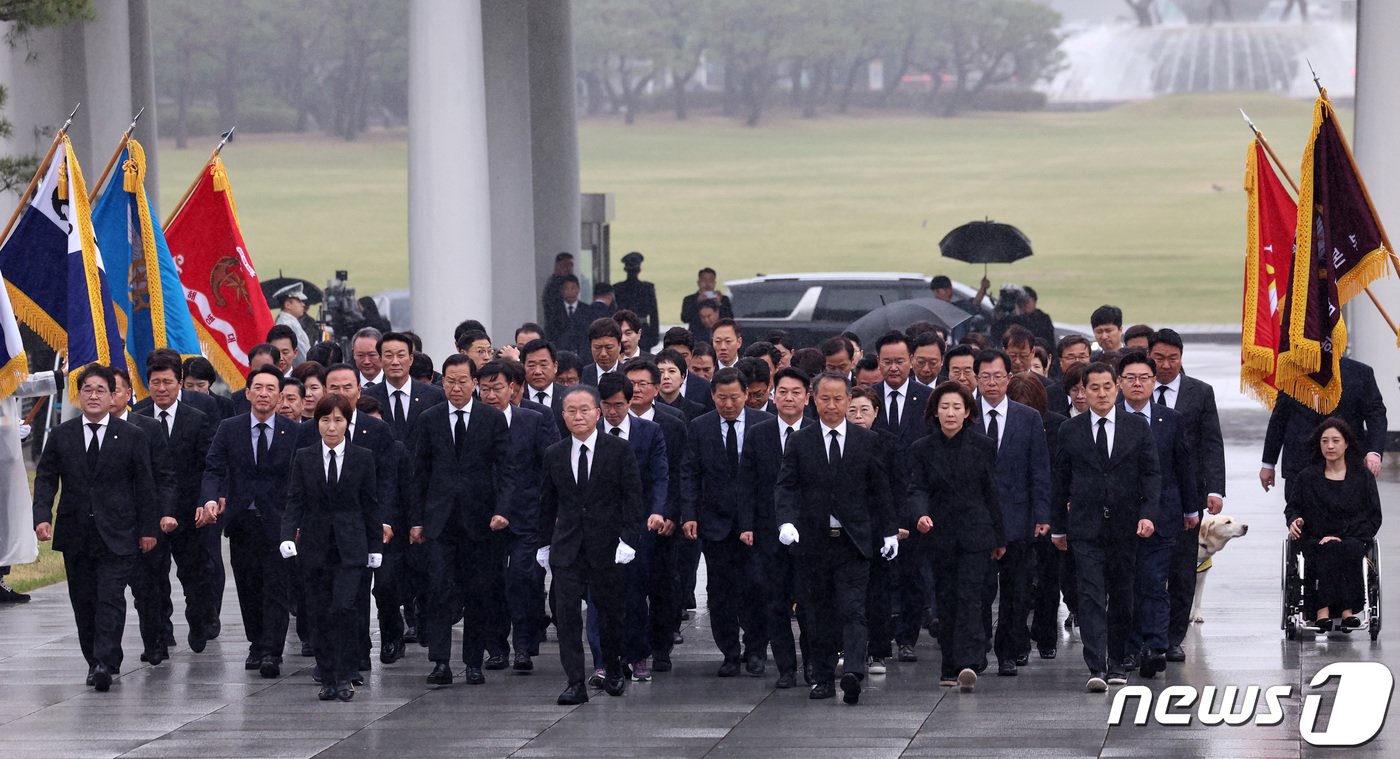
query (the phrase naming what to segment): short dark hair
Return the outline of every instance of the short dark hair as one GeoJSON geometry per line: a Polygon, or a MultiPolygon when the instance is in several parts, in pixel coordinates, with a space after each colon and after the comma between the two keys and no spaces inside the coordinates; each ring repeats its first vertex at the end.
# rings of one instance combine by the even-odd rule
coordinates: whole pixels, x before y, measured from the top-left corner
{"type": "Polygon", "coordinates": [[[454,345],[458,344],[463,333],[473,331],[486,332],[484,324],[478,320],[468,319],[459,323],[454,329],[454,345]]]}
{"type": "Polygon", "coordinates": [[[856,348],[861,349],[863,348],[863,344],[859,335],[852,331],[848,330],[842,332],[840,336],[845,338],[851,342],[856,348]]]}
{"type": "Polygon", "coordinates": [[[1175,330],[1168,328],[1162,328],[1153,333],[1149,341],[1149,350],[1158,344],[1163,343],[1176,348],[1180,351],[1184,351],[1184,343],[1180,335],[1175,330]]]}
{"type": "Polygon", "coordinates": [[[621,392],[626,400],[630,402],[633,394],[632,384],[626,377],[616,372],[608,372],[600,376],[597,387],[600,398],[604,399],[612,397],[621,392]]]}
{"type": "Polygon", "coordinates": [[[250,371],[246,378],[246,383],[249,388],[252,384],[255,377],[265,374],[274,378],[277,382],[279,390],[281,386],[281,380],[283,376],[275,367],[266,365],[250,371]]]}
{"type": "Polygon", "coordinates": [[[354,416],[354,410],[348,398],[338,393],[327,393],[316,402],[313,419],[318,422],[322,417],[330,415],[334,411],[340,411],[343,417],[348,421],[354,416]]]}
{"type": "Polygon", "coordinates": [[[741,330],[737,321],[732,318],[725,317],[718,319],[711,328],[711,335],[713,336],[714,332],[722,328],[732,328],[737,336],[741,336],[741,330]]]}
{"type": "Polygon", "coordinates": [[[715,353],[712,345],[708,342],[701,341],[696,343],[692,346],[691,353],[691,357],[704,357],[715,358],[715,353]]]}
{"type": "Polygon", "coordinates": [[[1123,334],[1123,342],[1126,344],[1129,340],[1145,337],[1150,341],[1154,331],[1153,328],[1145,324],[1136,324],[1126,329],[1123,334]]]}
{"type": "Polygon", "coordinates": [[[415,348],[412,338],[408,335],[403,333],[390,331],[385,333],[379,338],[376,348],[378,352],[382,354],[385,343],[390,342],[398,342],[404,344],[407,348],[409,353],[414,352],[415,348]]]}
{"type": "Polygon", "coordinates": [[[759,341],[745,347],[743,353],[743,357],[749,357],[762,359],[767,358],[775,367],[782,359],[782,355],[772,342],[764,341],[759,341]]]}
{"type": "Polygon", "coordinates": [[[864,371],[870,371],[879,372],[879,360],[877,354],[867,353],[862,355],[861,359],[855,364],[854,371],[857,374],[864,371]]]}
{"type": "Polygon", "coordinates": [[[599,296],[609,295],[614,292],[613,286],[608,281],[595,280],[592,288],[595,299],[599,296]]]}
{"type": "Polygon", "coordinates": [[[474,362],[468,356],[458,353],[447,356],[443,361],[441,373],[445,375],[448,368],[463,365],[467,366],[469,371],[469,375],[474,381],[477,377],[477,369],[474,362]]]}
{"type": "Polygon", "coordinates": [[[689,349],[694,345],[694,340],[693,336],[689,330],[683,327],[674,327],[667,330],[663,336],[662,341],[663,348],[668,348],[674,345],[682,345],[689,349]]]}
{"type": "Polygon", "coordinates": [[[148,355],[146,363],[147,377],[158,371],[172,371],[177,382],[183,381],[183,367],[177,353],[174,359],[166,353],[153,352],[148,355]]]}
{"type": "Polygon", "coordinates": [[[133,388],[130,375],[126,369],[118,366],[111,366],[114,376],[121,379],[128,389],[133,388]]]}
{"type": "Polygon", "coordinates": [[[780,347],[785,348],[790,352],[795,350],[796,346],[790,335],[785,330],[772,330],[766,336],[766,341],[780,347]]]}
{"type": "Polygon", "coordinates": [[[665,349],[657,358],[655,364],[658,368],[659,374],[659,364],[663,362],[670,363],[677,367],[682,377],[685,377],[688,372],[688,366],[684,356],[678,352],[672,349],[665,349]]]}
{"type": "Polygon", "coordinates": [[[382,413],[381,403],[375,397],[362,393],[358,398],[355,404],[356,411],[368,415],[377,415],[382,413]]]}
{"type": "Polygon", "coordinates": [[[1067,392],[1070,388],[1083,385],[1084,381],[1085,371],[1089,365],[1088,363],[1076,363],[1064,371],[1061,377],[1062,388],[1067,392]]]}
{"type": "Polygon", "coordinates": [[[480,383],[497,376],[501,376],[506,378],[508,384],[511,380],[510,373],[506,366],[499,360],[492,360],[479,367],[476,372],[475,379],[480,383]]]}
{"type": "Polygon", "coordinates": [[[950,289],[953,287],[951,279],[945,275],[936,275],[931,278],[929,286],[930,290],[943,289],[950,289]]]}
{"type": "Polygon", "coordinates": [[[792,379],[798,381],[805,389],[809,388],[811,381],[811,375],[797,367],[790,366],[779,370],[774,374],[773,383],[775,387],[784,379],[792,379]]]}
{"type": "Polygon", "coordinates": [[[514,333],[514,337],[518,340],[519,336],[522,332],[529,333],[534,333],[543,336],[544,332],[543,328],[538,324],[534,322],[526,322],[519,326],[514,333]]]}
{"type": "Polygon", "coordinates": [[[698,271],[697,276],[702,276],[706,274],[709,274],[713,276],[717,276],[717,272],[712,268],[708,267],[704,267],[698,271]]]}
{"type": "Polygon", "coordinates": [[[1139,350],[1133,350],[1123,354],[1117,363],[1117,372],[1121,375],[1126,367],[1135,364],[1146,364],[1154,375],[1157,369],[1156,362],[1145,351],[1139,350]]]}
{"type": "Polygon", "coordinates": [[[697,311],[703,309],[709,309],[714,311],[718,314],[721,310],[720,302],[714,298],[708,298],[699,301],[696,306],[697,311]]]}
{"type": "Polygon", "coordinates": [[[753,357],[743,357],[736,361],[734,368],[738,370],[743,378],[745,387],[761,383],[769,383],[771,379],[771,374],[768,363],[761,358],[753,357]]]}
{"type": "Polygon", "coordinates": [[[507,372],[509,382],[522,386],[526,384],[527,377],[523,363],[507,357],[502,357],[495,360],[504,366],[507,372]]]}
{"type": "Polygon", "coordinates": [[[823,382],[832,381],[838,382],[845,388],[847,393],[849,393],[851,386],[849,379],[844,375],[838,373],[823,371],[815,376],[812,380],[811,387],[811,392],[814,396],[823,382]]]}
{"type": "Polygon", "coordinates": [[[520,353],[521,358],[525,359],[531,354],[542,350],[547,351],[551,361],[557,361],[557,354],[555,346],[551,341],[543,338],[538,338],[528,342],[521,348],[520,353]]]}
{"type": "Polygon", "coordinates": [[[795,350],[789,361],[791,367],[799,369],[807,374],[809,379],[825,370],[825,364],[823,354],[818,348],[807,347],[795,350]]]}
{"type": "Polygon", "coordinates": [[[590,344],[595,340],[604,339],[611,337],[621,343],[621,331],[618,323],[610,317],[602,317],[592,321],[589,326],[587,332],[587,339],[590,344]]]}
{"type": "Polygon", "coordinates": [[[974,358],[974,368],[976,364],[976,358],[978,351],[971,345],[965,343],[956,346],[948,350],[944,356],[944,364],[946,366],[951,364],[952,359],[965,356],[974,358]]]}
{"type": "Polygon", "coordinates": [[[944,395],[956,394],[961,398],[968,413],[963,425],[970,423],[975,413],[976,401],[971,392],[958,381],[948,380],[937,385],[931,393],[925,408],[923,421],[930,430],[937,430],[940,426],[938,415],[938,408],[944,395]]]}
{"type": "Polygon", "coordinates": [[[358,382],[359,378],[359,372],[358,367],[353,364],[346,362],[341,362],[329,366],[325,368],[323,376],[327,381],[330,374],[339,371],[347,371],[352,373],[358,382]]]}
{"type": "Polygon", "coordinates": [[[648,374],[652,383],[657,385],[660,381],[660,371],[656,363],[650,360],[643,358],[639,358],[629,361],[623,368],[624,375],[636,371],[646,371],[648,374]]]}
{"type": "Polygon", "coordinates": [[[183,375],[212,384],[218,380],[217,373],[212,364],[208,359],[202,356],[192,356],[183,362],[183,375]]]}
{"type": "Polygon", "coordinates": [[[839,353],[845,353],[848,358],[854,358],[855,352],[853,344],[846,338],[842,336],[836,336],[826,340],[821,343],[820,348],[823,358],[828,358],[839,353]]]}
{"type": "Polygon", "coordinates": [[[736,369],[732,367],[728,367],[719,370],[715,372],[711,380],[711,394],[718,389],[720,385],[737,384],[746,389],[748,383],[741,373],[736,369]]]}
{"type": "Polygon", "coordinates": [[[974,371],[979,373],[982,366],[988,363],[999,360],[1003,362],[1003,368],[1007,373],[1012,373],[1012,367],[1010,359],[1007,353],[1003,350],[995,348],[988,348],[977,352],[974,358],[974,371]]]}
{"type": "Polygon", "coordinates": [[[627,324],[634,331],[640,332],[643,326],[641,320],[635,312],[627,309],[620,309],[612,314],[611,319],[621,327],[623,324],[627,324]]]}
{"type": "Polygon", "coordinates": [[[1010,347],[1014,345],[1025,345],[1029,346],[1034,345],[1034,336],[1030,330],[1019,324],[1013,324],[1007,328],[1002,337],[1002,347],[1010,347]]]}
{"type": "Polygon", "coordinates": [[[308,351],[306,357],[308,361],[315,361],[326,367],[344,360],[344,353],[342,348],[338,343],[331,341],[322,341],[312,346],[308,351]]]}
{"type": "Polygon", "coordinates": [[[412,341],[412,349],[415,353],[422,351],[422,338],[413,331],[406,330],[401,333],[412,341]]]}
{"type": "Polygon", "coordinates": [[[878,338],[875,344],[875,354],[878,355],[879,351],[888,345],[893,345],[898,344],[904,346],[909,353],[913,354],[913,342],[908,336],[901,332],[897,331],[889,331],[878,338]]]}
{"type": "Polygon", "coordinates": [[[1038,295],[1036,290],[1032,287],[1028,285],[1023,285],[1022,289],[1027,299],[1034,300],[1038,300],[1038,295]]]}
{"type": "Polygon", "coordinates": [[[321,385],[325,385],[325,371],[323,366],[317,362],[313,361],[306,361],[294,368],[291,375],[301,381],[304,385],[308,378],[315,377],[321,385]]]}
{"type": "Polygon", "coordinates": [[[1066,349],[1075,345],[1082,345],[1092,350],[1092,342],[1085,336],[1081,334],[1070,334],[1060,339],[1055,346],[1055,354],[1056,358],[1061,357],[1066,349]]]}
{"type": "Polygon", "coordinates": [[[1085,367],[1083,377],[1080,383],[1087,385],[1088,379],[1091,374],[1095,374],[1108,373],[1113,381],[1117,381],[1118,375],[1112,364],[1101,361],[1095,361],[1090,363],[1085,367]]]}
{"type": "Polygon", "coordinates": [[[581,284],[580,280],[577,275],[571,273],[560,276],[560,284],[570,283],[575,284],[581,284]]]}
{"type": "Polygon", "coordinates": [[[919,348],[934,345],[940,348],[940,355],[948,353],[946,343],[942,337],[935,332],[924,332],[913,339],[915,352],[919,348]]]}
{"type": "Polygon", "coordinates": [[[249,350],[248,356],[250,364],[259,354],[267,355],[275,363],[280,356],[280,351],[274,346],[269,343],[260,343],[255,345],[249,350]]]}
{"type": "Polygon", "coordinates": [[[1092,328],[1107,324],[1112,324],[1122,328],[1123,316],[1121,308],[1111,305],[1105,304],[1097,308],[1092,312],[1090,320],[1092,328]]]}
{"type": "Polygon", "coordinates": [[[267,333],[266,338],[266,342],[270,344],[276,340],[281,339],[289,340],[295,350],[297,343],[296,335],[290,326],[283,324],[275,324],[267,333]]]}
{"type": "Polygon", "coordinates": [[[490,342],[489,334],[482,330],[467,330],[458,334],[455,339],[455,345],[458,350],[465,350],[470,348],[473,343],[483,340],[490,342]]]}
{"type": "Polygon", "coordinates": [[[556,353],[557,374],[563,374],[570,371],[581,372],[582,367],[582,363],[579,355],[573,351],[561,350],[556,353]]]}
{"type": "Polygon", "coordinates": [[[420,352],[415,352],[409,370],[410,379],[425,382],[430,381],[435,373],[431,357],[424,353],[420,352]]]}
{"type": "Polygon", "coordinates": [[[299,379],[293,376],[283,376],[280,382],[280,389],[284,391],[290,386],[296,387],[299,395],[304,399],[306,394],[304,383],[299,379]]]}

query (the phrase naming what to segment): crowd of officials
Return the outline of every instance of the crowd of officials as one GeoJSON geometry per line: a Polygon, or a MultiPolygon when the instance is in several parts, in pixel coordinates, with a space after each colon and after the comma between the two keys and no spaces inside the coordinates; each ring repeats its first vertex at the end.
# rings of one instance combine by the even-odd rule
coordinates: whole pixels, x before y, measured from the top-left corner
{"type": "MultiPolygon", "coordinates": [[[[350,700],[371,664],[371,606],[376,610],[381,664],[426,648],[429,685],[481,684],[490,670],[531,671],[549,626],[556,627],[567,685],[558,703],[582,704],[596,687],[613,696],[672,668],[671,655],[694,608],[697,566],[705,558],[707,608],[722,677],[763,676],[772,665],[778,689],[809,684],[811,697],[858,702],[864,680],[894,662],[917,662],[920,635],[937,638],[940,685],[971,690],[991,663],[1000,677],[1057,655],[1062,630],[1078,626],[1090,692],[1184,662],[1201,516],[1222,510],[1226,480],[1222,436],[1212,387],[1183,371],[1183,339],[1171,329],[1123,328],[1122,310],[1106,305],[1093,312],[1094,339],[1071,333],[1053,342],[1014,320],[954,339],[941,325],[923,322],[864,345],[851,333],[799,348],[780,332],[748,345],[709,269],[700,273],[698,323],[657,333],[654,289],[638,279],[641,255],[624,257],[635,298],[650,292],[651,318],[609,301],[579,303],[577,278],[557,271],[545,293],[546,326],[523,324],[506,344],[469,319],[455,329],[457,353],[434,363],[413,333],[361,329],[344,349],[330,341],[301,348],[290,326],[279,323],[251,353],[246,387],[229,397],[210,393],[216,379],[210,362],[157,349],[146,364],[149,398],[132,406],[131,379],[119,369],[89,365],[76,378],[82,416],[56,428],[40,460],[35,485],[35,532],[63,555],[90,686],[105,692],[122,669],[126,586],[133,589],[144,661],[158,666],[173,647],[171,564],[183,595],[188,647],[196,654],[221,633],[225,539],[248,647],[246,669],[279,678],[288,641],[314,659],[321,700],[350,700]]],[[[1289,491],[1289,529],[1329,566],[1317,616],[1345,627],[1359,607],[1350,559],[1380,524],[1374,477],[1383,448],[1386,414],[1368,367],[1343,359],[1344,399],[1328,420],[1282,396],[1269,424],[1260,479],[1267,489],[1280,453],[1289,491]]]]}

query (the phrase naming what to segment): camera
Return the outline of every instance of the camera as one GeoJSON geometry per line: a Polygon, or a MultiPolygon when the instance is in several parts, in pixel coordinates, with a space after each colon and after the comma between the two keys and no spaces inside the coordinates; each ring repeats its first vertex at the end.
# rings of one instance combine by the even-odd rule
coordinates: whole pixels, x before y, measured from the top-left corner
{"type": "Polygon", "coordinates": [[[348,286],[348,270],[336,270],[334,280],[328,283],[323,292],[324,298],[320,314],[320,324],[329,331],[332,340],[342,345],[348,356],[350,338],[366,323],[358,307],[355,288],[348,286]]]}

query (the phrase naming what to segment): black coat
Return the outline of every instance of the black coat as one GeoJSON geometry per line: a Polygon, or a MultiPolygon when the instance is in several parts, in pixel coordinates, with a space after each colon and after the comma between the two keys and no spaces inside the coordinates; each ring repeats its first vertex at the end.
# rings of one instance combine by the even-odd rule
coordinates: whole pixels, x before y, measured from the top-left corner
{"type": "Polygon", "coordinates": [[[53,550],[61,552],[82,547],[76,525],[89,511],[102,541],[111,552],[121,557],[138,553],[140,537],[157,537],[159,516],[151,495],[155,487],[146,435],[135,425],[110,417],[100,450],[96,471],[88,470],[84,440],[84,416],[59,424],[50,435],[36,470],[33,515],[35,526],[47,522],[53,523],[53,550]],[[57,512],[53,508],[55,496],[58,500],[57,512]]]}
{"type": "MultiPolygon", "coordinates": [[[[1035,524],[1050,524],[1050,457],[1043,433],[1043,420],[1033,408],[1008,400],[1005,418],[1000,420],[1001,444],[995,447],[998,497],[1002,510],[1002,524],[1007,541],[1024,541],[1033,539],[1035,524]]],[[[978,430],[985,430],[988,419],[984,416],[978,426],[978,430]]]]}
{"type": "MultiPolygon", "coordinates": [[[[758,422],[749,438],[740,458],[738,530],[742,532],[753,532],[753,546],[765,554],[777,553],[782,547],[777,538],[778,524],[775,509],[775,488],[783,456],[780,437],[782,433],[781,421],[777,417],[758,422]]],[[[803,425],[812,423],[804,420],[803,425]]]]}
{"type": "Polygon", "coordinates": [[[334,486],[327,483],[322,448],[319,444],[297,449],[289,478],[289,489],[281,529],[281,541],[296,540],[298,564],[302,568],[321,568],[330,565],[332,555],[338,555],[338,566],[366,567],[368,552],[382,552],[382,529],[378,514],[375,456],[368,449],[346,443],[342,461],[337,461],[338,477],[334,486]]]}
{"type": "MultiPolygon", "coordinates": [[[[177,404],[169,441],[169,454],[174,470],[174,486],[172,516],[179,522],[181,529],[194,528],[195,512],[204,504],[200,499],[200,489],[208,450],[212,442],[216,423],[192,405],[182,402],[177,404]]],[[[160,426],[159,420],[153,418],[159,411],[149,404],[145,411],[136,411],[137,415],[150,416],[160,426]]]]}
{"type": "Polygon", "coordinates": [[[681,409],[661,403],[659,397],[654,404],[653,421],[660,425],[665,440],[668,469],[667,518],[674,521],[681,516],[681,489],[683,465],[688,448],[688,428],[689,420],[681,409]]]}
{"type": "Polygon", "coordinates": [[[1386,408],[1371,366],[1343,357],[1340,361],[1342,393],[1336,408],[1330,415],[1321,415],[1283,393],[1279,394],[1267,426],[1263,456],[1264,463],[1276,464],[1282,451],[1281,474],[1285,479],[1301,472],[1313,462],[1312,435],[1325,416],[1338,416],[1346,421],[1361,442],[1364,452],[1384,453],[1387,431],[1386,408]]]}
{"type": "Polygon", "coordinates": [[[452,430],[452,404],[444,403],[427,410],[420,418],[414,441],[415,495],[408,509],[408,525],[422,528],[429,539],[437,538],[451,519],[474,540],[484,539],[491,533],[489,524],[492,516],[501,515],[513,522],[513,473],[509,470],[510,432],[503,413],[478,400],[471,402],[463,456],[457,457],[452,430]]]}
{"type": "Polygon", "coordinates": [[[175,499],[177,486],[174,462],[170,445],[166,441],[162,426],[155,420],[139,414],[128,412],[126,421],[140,428],[145,434],[151,465],[154,487],[153,493],[158,518],[169,517],[176,518],[175,499]]]}
{"type": "Polygon", "coordinates": [[[1180,415],[1193,459],[1193,468],[1197,481],[1198,501],[1196,510],[1205,506],[1208,494],[1215,493],[1224,496],[1226,492],[1226,475],[1222,432],[1213,389],[1208,383],[1182,373],[1179,388],[1179,395],[1173,408],[1180,415]]]}
{"type": "Polygon", "coordinates": [[[912,464],[909,503],[915,521],[927,515],[934,524],[929,534],[935,550],[963,552],[989,551],[1007,544],[1003,521],[1003,513],[998,501],[997,472],[997,447],[989,437],[980,434],[969,425],[949,439],[939,429],[918,441],[910,452],[912,464]]]}
{"type": "MultiPolygon", "coordinates": [[[[224,397],[190,390],[181,390],[178,397],[178,401],[181,405],[199,410],[205,416],[205,420],[209,424],[211,435],[222,420],[232,415],[232,401],[224,397]],[[223,402],[227,403],[226,409],[223,402]]],[[[133,405],[132,410],[143,415],[148,413],[154,406],[154,400],[149,396],[133,405]]]]}
{"type": "Polygon", "coordinates": [[[1161,478],[1156,442],[1146,422],[1115,408],[1115,435],[1108,462],[1104,462],[1096,446],[1092,410],[1066,421],[1060,428],[1057,455],[1052,468],[1052,534],[1067,535],[1070,540],[1129,539],[1135,535],[1139,519],[1148,519],[1160,528],[1159,509],[1161,478]]]}
{"type": "Polygon", "coordinates": [[[263,516],[265,535],[274,543],[280,541],[280,525],[287,489],[287,480],[300,424],[275,414],[269,419],[269,450],[263,460],[255,462],[251,432],[252,418],[250,414],[241,414],[221,422],[208,451],[200,498],[201,504],[226,498],[225,513],[219,520],[225,531],[254,504],[263,516]]]}
{"type": "MultiPolygon", "coordinates": [[[[718,542],[740,531],[739,516],[740,493],[737,467],[731,467],[727,458],[726,443],[719,412],[709,412],[691,421],[689,426],[688,447],[682,470],[681,491],[681,522],[698,521],[699,537],[718,542]]],[[[765,412],[745,408],[740,455],[746,449],[757,423],[773,418],[765,412]]]]}
{"type": "MultiPolygon", "coordinates": [[[[674,520],[679,514],[670,510],[670,465],[665,435],[658,423],[631,416],[628,420],[629,427],[628,442],[636,457],[643,486],[643,507],[645,515],[658,514],[665,518],[674,520]]],[[[601,416],[597,428],[601,434],[607,434],[611,426],[601,416]]]]}
{"type": "Polygon", "coordinates": [[[1313,464],[1299,474],[1285,511],[1286,524],[1290,524],[1298,517],[1305,519],[1301,531],[1303,540],[1316,541],[1328,536],[1369,540],[1375,537],[1382,522],[1382,512],[1376,480],[1357,456],[1348,462],[1346,478],[1340,482],[1327,481],[1323,463],[1313,464]]]}
{"type": "MultiPolygon", "coordinates": [[[[397,497],[396,473],[394,445],[396,440],[390,424],[367,414],[355,412],[352,417],[354,421],[354,434],[351,443],[372,453],[376,464],[378,493],[376,499],[381,525],[390,525],[396,532],[404,526],[403,506],[397,497]]],[[[317,422],[313,419],[302,423],[298,432],[297,445],[298,449],[319,445],[321,440],[317,422]]]]}
{"type": "MultiPolygon", "coordinates": [[[[912,379],[908,384],[907,397],[901,392],[899,415],[900,421],[897,437],[900,443],[907,449],[915,442],[930,432],[924,421],[927,404],[932,392],[930,388],[912,379]]],[[[890,388],[886,382],[882,381],[871,388],[879,395],[883,407],[887,405],[890,388]]],[[[889,430],[888,409],[885,408],[875,421],[875,428],[889,430]]]]}
{"type": "Polygon", "coordinates": [[[565,438],[548,448],[541,490],[540,544],[550,546],[551,567],[570,567],[582,563],[591,568],[603,568],[612,564],[619,539],[634,548],[639,546],[640,527],[644,518],[641,480],[635,456],[627,442],[599,433],[589,454],[589,479],[585,485],[579,486],[571,460],[573,437],[565,438]]]}
{"type": "Polygon", "coordinates": [[[551,416],[546,416],[532,410],[518,407],[512,409],[512,416],[509,427],[510,439],[509,458],[515,479],[512,491],[514,500],[513,515],[508,529],[515,534],[523,536],[533,536],[538,533],[540,520],[539,511],[540,488],[544,470],[544,455],[546,450],[558,440],[551,416]]]}
{"type": "MultiPolygon", "coordinates": [[[[1162,486],[1159,508],[1163,524],[1157,527],[1166,528],[1177,513],[1188,514],[1199,512],[1202,504],[1196,497],[1198,481],[1194,473],[1194,464],[1180,415],[1171,409],[1151,402],[1147,408],[1151,416],[1151,429],[1157,446],[1162,486]]],[[[1119,409],[1125,408],[1120,402],[1119,409]]]]}
{"type": "Polygon", "coordinates": [[[392,412],[392,402],[387,382],[380,382],[367,389],[361,390],[364,394],[375,399],[380,403],[382,420],[389,425],[396,440],[407,442],[417,420],[425,410],[445,401],[443,390],[434,385],[411,380],[408,386],[409,403],[404,424],[394,423],[392,412]]]}
{"type": "Polygon", "coordinates": [[[871,558],[876,540],[895,535],[897,528],[884,455],[885,451],[877,433],[852,424],[846,424],[847,439],[839,466],[828,464],[828,447],[823,426],[819,423],[806,423],[788,442],[775,489],[775,511],[778,524],[791,523],[798,529],[799,541],[793,546],[798,556],[821,550],[821,542],[834,515],[864,557],[871,558]]]}

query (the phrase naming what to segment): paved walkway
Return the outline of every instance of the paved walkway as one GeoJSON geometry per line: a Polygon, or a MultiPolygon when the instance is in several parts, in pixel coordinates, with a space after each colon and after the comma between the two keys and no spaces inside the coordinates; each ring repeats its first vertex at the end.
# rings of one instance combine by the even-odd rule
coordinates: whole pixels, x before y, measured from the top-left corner
{"type": "MultiPolygon", "coordinates": [[[[1255,479],[1262,415],[1233,393],[1229,355],[1200,350],[1186,358],[1219,389],[1229,446],[1230,494],[1226,511],[1252,526],[1220,556],[1211,573],[1204,613],[1208,621],[1192,630],[1187,642],[1188,660],[1150,683],[1155,692],[1169,685],[1293,685],[1283,722],[1276,726],[1107,727],[1111,696],[1083,693],[1085,673],[1076,637],[1065,638],[1055,661],[1033,660],[1018,678],[984,677],[972,695],[937,688],[937,646],[922,639],[917,664],[891,664],[888,675],[871,677],[858,707],[807,699],[805,689],[776,691],[774,676],[720,680],[713,676],[718,660],[703,613],[684,630],[687,642],[676,649],[674,671],[631,686],[623,699],[599,695],[583,707],[565,708],[553,703],[564,682],[554,641],[545,644],[533,675],[491,671],[484,686],[425,687],[429,666],[420,647],[394,666],[376,666],[351,704],[317,702],[309,659],[287,656],[281,680],[264,680],[240,666],[247,651],[232,589],[226,594],[223,635],[198,656],[188,651],[177,599],[176,634],[181,641],[171,660],[155,668],[140,663],[134,610],[128,613],[126,669],[107,695],[83,686],[84,674],[64,585],[41,589],[27,606],[0,607],[0,749],[8,757],[344,757],[369,755],[503,757],[713,757],[1126,756],[1310,756],[1325,752],[1301,741],[1298,724],[1309,678],[1333,661],[1376,660],[1400,673],[1400,647],[1384,648],[1400,634],[1395,615],[1378,643],[1361,634],[1344,641],[1285,642],[1279,630],[1279,546],[1284,534],[1281,493],[1262,494],[1255,479]]],[[[1361,751],[1376,756],[1400,756],[1400,717],[1361,751]]],[[[1385,472],[1381,499],[1400,504],[1400,463],[1385,472]]],[[[1400,544],[1400,517],[1393,517],[1381,531],[1388,558],[1400,544]]],[[[1385,587],[1385,606],[1400,610],[1400,574],[1385,587]]],[[[1330,715],[1330,694],[1321,711],[1330,715]]]]}

